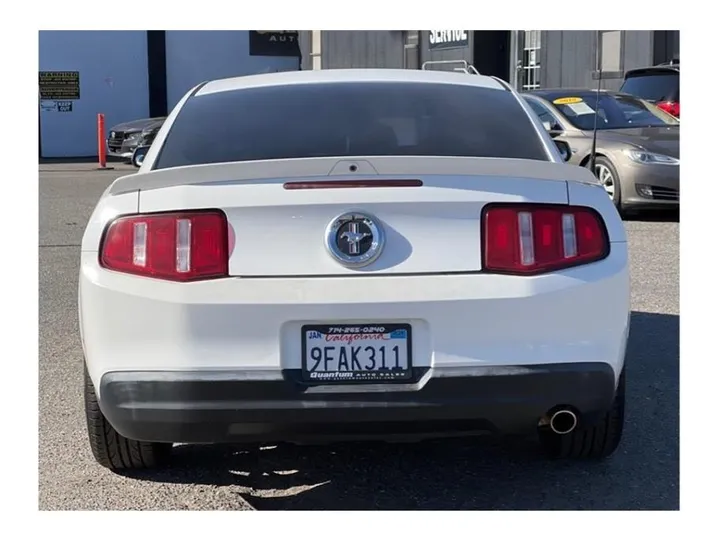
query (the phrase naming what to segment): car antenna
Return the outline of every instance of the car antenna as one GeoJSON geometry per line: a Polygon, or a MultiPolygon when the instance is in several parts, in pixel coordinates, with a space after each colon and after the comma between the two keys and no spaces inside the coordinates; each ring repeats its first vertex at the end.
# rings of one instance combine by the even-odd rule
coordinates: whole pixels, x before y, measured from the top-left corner
{"type": "MultiPolygon", "coordinates": [[[[591,166],[590,168],[593,175],[596,175],[595,165],[596,159],[597,130],[599,111],[599,99],[601,87],[602,75],[602,64],[600,60],[598,63],[598,80],[596,98],[596,103],[594,121],[592,145],[590,162],[591,166]]],[[[599,51],[601,35],[601,31],[597,31],[596,51],[599,51]]],[[[599,54],[595,56],[599,58],[599,54]]]]}

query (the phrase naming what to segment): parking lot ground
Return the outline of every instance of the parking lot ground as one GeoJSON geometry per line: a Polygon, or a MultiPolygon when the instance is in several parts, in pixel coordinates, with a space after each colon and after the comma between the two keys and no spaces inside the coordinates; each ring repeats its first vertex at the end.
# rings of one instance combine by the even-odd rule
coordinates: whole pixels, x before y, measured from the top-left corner
{"type": "Polygon", "coordinates": [[[489,439],[440,440],[410,445],[359,443],[314,447],[185,446],[177,448],[172,470],[121,477],[102,468],[93,461],[87,441],[82,400],[82,354],[77,325],[77,284],[80,242],[84,227],[96,200],[113,179],[134,169],[118,163],[113,171],[98,171],[86,164],[44,165],[40,167],[39,302],[39,508],[45,510],[82,509],[202,509],[335,509],[679,509],[679,224],[675,215],[626,221],[630,244],[632,272],[632,321],[628,355],[627,420],[624,438],[617,453],[604,463],[574,463],[546,461],[526,441],[489,439]]]}

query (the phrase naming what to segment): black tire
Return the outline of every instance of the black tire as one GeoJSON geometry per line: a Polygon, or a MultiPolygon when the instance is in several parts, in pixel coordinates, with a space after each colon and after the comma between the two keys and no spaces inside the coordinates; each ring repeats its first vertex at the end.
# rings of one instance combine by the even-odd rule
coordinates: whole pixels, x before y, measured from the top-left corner
{"type": "Polygon", "coordinates": [[[160,467],[169,461],[172,445],[168,443],[154,443],[135,441],[122,436],[112,427],[100,410],[96,394],[93,385],[86,368],[84,372],[84,396],[88,435],[92,452],[95,459],[100,465],[114,471],[133,469],[147,469],[160,467]]]}
{"type": "Polygon", "coordinates": [[[625,412],[625,373],[624,368],[621,373],[615,398],[611,409],[595,425],[579,428],[566,435],[557,435],[544,426],[540,432],[540,441],[546,451],[552,458],[561,459],[603,459],[613,454],[618,447],[622,437],[625,412]]]}
{"type": "MultiPolygon", "coordinates": [[[[595,163],[596,166],[601,165],[605,167],[612,174],[614,189],[612,200],[616,208],[621,215],[625,215],[625,210],[622,199],[622,189],[619,174],[610,160],[603,156],[597,156],[595,163]]],[[[596,171],[592,171],[597,176],[596,171]]],[[[589,162],[587,167],[590,167],[589,162]]]]}

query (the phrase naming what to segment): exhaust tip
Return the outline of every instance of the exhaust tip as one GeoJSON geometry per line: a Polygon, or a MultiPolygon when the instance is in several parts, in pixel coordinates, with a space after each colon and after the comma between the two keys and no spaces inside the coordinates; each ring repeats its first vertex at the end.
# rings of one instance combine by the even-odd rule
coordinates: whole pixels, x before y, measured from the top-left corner
{"type": "Polygon", "coordinates": [[[550,427],[554,433],[561,435],[567,434],[573,431],[577,426],[578,421],[577,416],[575,413],[567,409],[562,409],[555,412],[550,418],[550,427]]]}

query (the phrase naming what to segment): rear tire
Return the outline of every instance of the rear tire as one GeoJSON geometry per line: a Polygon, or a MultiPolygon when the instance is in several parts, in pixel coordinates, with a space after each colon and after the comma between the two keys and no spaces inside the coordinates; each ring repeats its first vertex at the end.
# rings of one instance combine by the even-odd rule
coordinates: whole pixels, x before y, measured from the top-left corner
{"type": "Polygon", "coordinates": [[[595,425],[584,427],[580,427],[565,435],[558,435],[544,427],[540,432],[540,442],[550,457],[558,459],[602,459],[610,456],[618,447],[622,437],[624,424],[625,402],[625,370],[623,369],[620,376],[616,395],[611,408],[595,425]]]}
{"type": "Polygon", "coordinates": [[[100,410],[96,394],[91,380],[85,366],[84,373],[84,388],[85,408],[89,440],[93,456],[100,465],[114,471],[134,469],[147,469],[160,467],[169,461],[172,445],[168,443],[154,443],[135,441],[122,436],[112,427],[100,410]]]}

